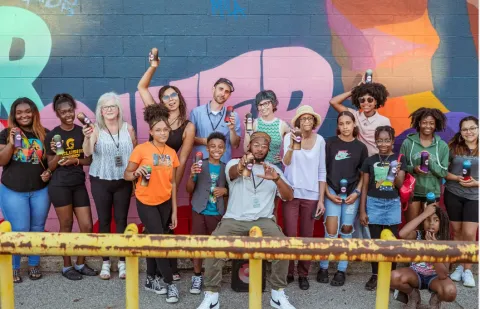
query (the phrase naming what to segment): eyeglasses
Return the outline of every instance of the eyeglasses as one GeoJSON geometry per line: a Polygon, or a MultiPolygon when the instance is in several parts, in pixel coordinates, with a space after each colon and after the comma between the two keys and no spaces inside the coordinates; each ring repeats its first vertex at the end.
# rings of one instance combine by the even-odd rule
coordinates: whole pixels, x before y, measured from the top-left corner
{"type": "Polygon", "coordinates": [[[366,98],[362,97],[358,99],[359,103],[361,104],[365,103],[366,100],[369,103],[373,103],[374,99],[373,97],[369,97],[365,99],[366,98]]]}
{"type": "Polygon", "coordinates": [[[162,96],[162,100],[164,101],[168,101],[168,100],[177,98],[178,96],[179,95],[175,92],[171,93],[173,94],[167,95],[162,96]]]}
{"type": "Polygon", "coordinates": [[[267,101],[262,103],[261,103],[257,105],[257,109],[259,109],[259,110],[267,107],[271,104],[273,103],[271,101],[267,101]]]}
{"type": "Polygon", "coordinates": [[[464,133],[471,132],[473,133],[477,131],[478,127],[477,125],[477,127],[473,127],[461,129],[461,132],[464,133]]]}
{"type": "Polygon", "coordinates": [[[264,144],[261,144],[255,143],[251,145],[256,148],[261,148],[263,150],[268,150],[269,148],[269,146],[264,144]]]}
{"type": "Polygon", "coordinates": [[[311,123],[313,123],[314,119],[314,117],[302,117],[301,119],[300,117],[300,122],[307,122],[307,121],[311,123]]]}
{"type": "Polygon", "coordinates": [[[377,141],[376,139],[376,144],[389,144],[393,141],[390,139],[388,139],[384,140],[378,139],[377,141]]]}
{"type": "Polygon", "coordinates": [[[116,109],[114,108],[118,108],[118,106],[116,105],[110,105],[106,106],[102,106],[102,110],[105,111],[110,111],[116,109]]]}

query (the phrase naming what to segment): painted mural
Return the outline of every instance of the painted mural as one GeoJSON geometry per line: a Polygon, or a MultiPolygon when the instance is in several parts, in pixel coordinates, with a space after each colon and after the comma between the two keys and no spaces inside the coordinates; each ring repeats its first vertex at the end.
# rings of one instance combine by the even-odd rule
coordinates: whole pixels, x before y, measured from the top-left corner
{"type": "MultiPolygon", "coordinates": [[[[318,132],[326,137],[334,135],[336,113],[329,108],[329,98],[357,84],[366,69],[373,69],[375,81],[385,84],[392,95],[380,113],[389,117],[399,136],[409,128],[409,114],[420,106],[437,107],[449,117],[449,130],[443,134],[446,139],[457,129],[459,119],[468,114],[478,115],[478,0],[408,0],[395,2],[388,0],[263,0],[210,0],[166,1],[145,0],[141,1],[73,0],[3,0],[6,4],[0,8],[0,118],[6,119],[12,102],[19,96],[29,96],[41,110],[43,124],[50,129],[59,124],[50,105],[54,95],[59,92],[70,92],[79,102],[79,110],[92,117],[98,97],[104,92],[114,91],[120,94],[126,120],[135,126],[141,143],[148,138],[147,126],[142,119],[143,104],[135,88],[148,64],[146,57],[151,47],[159,47],[161,63],[150,90],[155,98],[161,85],[172,84],[181,89],[190,110],[210,101],[212,84],[219,76],[231,78],[236,89],[227,104],[234,106],[241,116],[248,112],[256,113],[252,100],[260,90],[273,89],[279,98],[277,116],[290,120],[298,107],[304,104],[312,105],[325,120],[318,132]]],[[[47,225],[48,230],[58,230],[58,224],[52,208],[47,225]]],[[[185,192],[180,192],[179,205],[189,205],[189,199],[185,192]]],[[[133,202],[129,215],[130,221],[139,222],[133,202]]]]}

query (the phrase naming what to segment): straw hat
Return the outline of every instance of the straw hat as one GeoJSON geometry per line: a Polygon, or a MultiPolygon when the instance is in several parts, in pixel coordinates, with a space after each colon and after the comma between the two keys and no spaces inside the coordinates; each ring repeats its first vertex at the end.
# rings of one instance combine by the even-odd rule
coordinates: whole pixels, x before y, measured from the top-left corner
{"type": "Polygon", "coordinates": [[[295,127],[295,123],[299,117],[300,117],[305,114],[309,114],[315,117],[317,121],[317,126],[320,126],[321,122],[321,116],[315,112],[314,111],[312,107],[308,105],[304,105],[302,106],[296,110],[296,114],[291,121],[292,126],[295,127]]]}

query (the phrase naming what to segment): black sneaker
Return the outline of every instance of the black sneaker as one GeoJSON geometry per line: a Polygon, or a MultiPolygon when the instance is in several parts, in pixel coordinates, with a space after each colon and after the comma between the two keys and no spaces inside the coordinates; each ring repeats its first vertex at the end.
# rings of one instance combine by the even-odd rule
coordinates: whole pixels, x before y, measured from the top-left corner
{"type": "Polygon", "coordinates": [[[299,288],[302,290],[308,290],[310,286],[308,280],[308,278],[306,277],[298,277],[299,288]]]}
{"type": "Polygon", "coordinates": [[[341,271],[337,271],[334,276],[331,282],[329,283],[333,286],[343,286],[345,282],[346,277],[345,272],[341,271]]]}
{"type": "Polygon", "coordinates": [[[169,303],[175,303],[179,301],[179,293],[177,288],[175,284],[167,284],[167,295],[166,302],[169,303]]]}
{"type": "Polygon", "coordinates": [[[377,275],[372,275],[368,281],[365,285],[365,289],[370,291],[374,291],[376,289],[377,285],[377,275]]]}
{"type": "Polygon", "coordinates": [[[81,269],[77,270],[80,274],[87,276],[96,276],[98,275],[98,271],[93,269],[85,263],[83,267],[81,269]]]}
{"type": "Polygon", "coordinates": [[[329,278],[328,269],[320,269],[317,274],[316,281],[322,283],[327,283],[329,282],[329,278]]]}
{"type": "Polygon", "coordinates": [[[167,288],[161,283],[163,283],[161,278],[157,276],[154,277],[147,275],[145,286],[145,290],[154,292],[155,293],[160,295],[164,295],[167,294],[167,288]]]}

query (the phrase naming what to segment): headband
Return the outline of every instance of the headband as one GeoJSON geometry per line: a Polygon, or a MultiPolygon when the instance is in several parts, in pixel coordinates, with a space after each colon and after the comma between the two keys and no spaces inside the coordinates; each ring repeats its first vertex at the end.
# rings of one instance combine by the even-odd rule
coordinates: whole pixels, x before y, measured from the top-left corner
{"type": "Polygon", "coordinates": [[[270,145],[271,141],[271,138],[267,133],[258,131],[256,132],[254,132],[250,137],[250,143],[252,143],[254,139],[259,138],[264,138],[270,145]]]}

